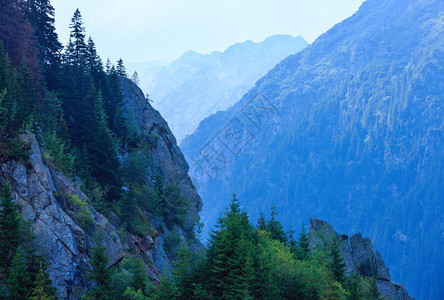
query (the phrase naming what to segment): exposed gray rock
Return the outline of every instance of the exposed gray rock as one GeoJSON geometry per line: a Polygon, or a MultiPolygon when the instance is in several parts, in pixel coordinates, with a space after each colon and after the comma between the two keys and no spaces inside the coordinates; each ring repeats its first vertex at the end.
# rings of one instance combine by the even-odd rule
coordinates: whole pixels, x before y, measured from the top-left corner
{"type": "Polygon", "coordinates": [[[363,238],[360,232],[348,238],[348,235],[338,235],[330,224],[322,220],[314,218],[310,218],[310,225],[309,238],[310,248],[314,249],[318,247],[323,247],[329,243],[335,238],[338,240],[338,245],[346,266],[346,275],[358,274],[362,276],[371,277],[375,278],[378,290],[385,299],[396,300],[409,300],[414,298],[409,296],[405,288],[396,284],[391,281],[389,273],[379,252],[375,254],[373,246],[371,242],[368,238],[363,238]]]}
{"type": "Polygon", "coordinates": [[[372,276],[376,274],[376,258],[374,252],[373,246],[371,242],[368,238],[363,238],[361,234],[358,233],[350,237],[350,242],[352,254],[357,267],[361,274],[365,276],[372,276]]]}
{"type": "Polygon", "coordinates": [[[388,269],[385,265],[380,253],[377,250],[376,252],[376,272],[379,277],[380,278],[386,280],[391,281],[390,275],[389,274],[388,269]]]}
{"type": "Polygon", "coordinates": [[[88,285],[83,277],[84,269],[88,267],[87,260],[90,255],[90,249],[96,245],[92,237],[98,233],[102,236],[103,242],[107,247],[107,253],[110,258],[110,265],[114,264],[123,258],[123,248],[113,226],[89,204],[88,209],[94,221],[91,229],[86,233],[65,210],[62,204],[56,196],[60,194],[69,195],[76,195],[84,201],[88,201],[87,197],[75,186],[69,178],[59,172],[50,169],[42,160],[41,152],[37,142],[32,134],[28,133],[22,136],[22,140],[30,146],[29,163],[24,160],[10,160],[0,165],[0,181],[2,185],[8,180],[13,186],[13,196],[20,209],[25,220],[32,220],[32,229],[36,238],[38,250],[46,256],[48,263],[48,272],[52,281],[58,292],[58,296],[63,299],[75,298],[74,290],[83,291],[88,285]]]}
{"type": "MultiPolygon", "coordinates": [[[[42,153],[34,136],[29,132],[22,136],[23,141],[29,146],[29,155],[26,159],[10,160],[0,163],[0,183],[11,182],[13,190],[13,197],[25,219],[32,221],[32,228],[37,240],[37,248],[48,259],[48,272],[60,299],[77,299],[90,285],[85,276],[92,248],[96,246],[95,237],[100,236],[110,259],[108,268],[118,263],[124,258],[124,249],[132,248],[140,255],[153,259],[154,264],[149,264],[148,273],[154,283],[159,281],[159,272],[166,272],[173,264],[164,249],[164,235],[167,231],[162,220],[156,220],[149,211],[144,211],[152,227],[145,237],[128,234],[122,242],[116,232],[116,227],[124,223],[113,211],[108,215],[108,219],[94,209],[87,196],[80,190],[81,180],[77,177],[74,182],[63,173],[47,165],[42,158],[42,153]]],[[[189,167],[164,119],[150,105],[139,88],[129,80],[122,78],[122,86],[124,97],[124,108],[127,120],[153,145],[144,155],[149,157],[150,165],[146,172],[147,184],[150,184],[152,175],[159,170],[166,183],[176,185],[179,189],[180,193],[190,204],[186,222],[178,231],[181,237],[191,238],[194,223],[200,219],[198,213],[203,205],[187,173],[189,167]]],[[[193,249],[199,249],[203,246],[196,240],[193,249]]]]}
{"type": "Polygon", "coordinates": [[[345,267],[346,265],[346,270],[345,272],[347,276],[357,273],[356,265],[355,265],[348,240],[348,236],[346,235],[340,235],[339,238],[339,242],[338,244],[339,250],[344,259],[345,267]]]}
{"type": "Polygon", "coordinates": [[[195,223],[200,219],[198,213],[202,208],[202,202],[188,174],[189,166],[177,144],[176,140],[167,123],[159,113],[159,112],[152,107],[140,88],[130,80],[122,78],[121,82],[124,99],[124,111],[127,120],[133,120],[138,133],[149,137],[154,146],[152,151],[148,154],[152,163],[152,170],[147,170],[147,177],[151,176],[157,168],[160,168],[165,179],[166,183],[174,184],[180,188],[181,195],[189,201],[191,205],[186,223],[184,227],[185,231],[190,231],[195,223]]]}

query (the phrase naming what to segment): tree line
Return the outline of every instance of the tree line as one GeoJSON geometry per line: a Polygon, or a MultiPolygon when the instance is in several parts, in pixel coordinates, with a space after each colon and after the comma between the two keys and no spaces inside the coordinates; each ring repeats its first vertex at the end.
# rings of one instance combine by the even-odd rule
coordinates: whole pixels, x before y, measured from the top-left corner
{"type": "Polygon", "coordinates": [[[246,213],[240,209],[239,202],[234,195],[230,206],[220,217],[215,228],[211,233],[205,250],[199,253],[193,252],[186,240],[182,240],[171,273],[163,276],[158,284],[154,285],[146,275],[146,266],[134,259],[128,273],[122,271],[119,266],[105,270],[107,259],[104,247],[95,249],[93,270],[96,286],[87,294],[93,299],[275,299],[381,299],[376,285],[375,278],[355,275],[346,277],[344,260],[339,251],[337,241],[333,238],[320,237],[327,241],[324,245],[313,249],[310,248],[308,234],[303,225],[298,239],[293,239],[293,231],[285,232],[277,216],[277,212],[273,209],[269,221],[262,216],[255,227],[251,224],[246,213]]]}
{"type": "MultiPolygon", "coordinates": [[[[12,0],[2,2],[0,12],[0,161],[26,157],[27,151],[18,136],[27,130],[34,133],[43,151],[44,158],[48,164],[71,176],[81,178],[82,188],[96,209],[106,215],[112,211],[117,213],[131,232],[143,234],[140,225],[144,209],[157,216],[166,219],[170,226],[183,224],[189,203],[177,192],[177,188],[164,183],[162,171],[158,171],[149,179],[135,163],[147,167],[150,162],[146,154],[155,146],[156,137],[140,134],[132,123],[123,114],[122,78],[128,78],[122,58],[114,66],[108,58],[105,65],[99,56],[93,39],[87,35],[80,11],[75,10],[70,25],[70,40],[64,48],[60,43],[54,27],[54,9],[48,0],[12,0]],[[132,167],[138,168],[139,172],[130,172],[132,167]],[[128,218],[130,212],[137,218],[128,218]]],[[[137,74],[133,74],[133,80],[138,81],[137,74]]]]}

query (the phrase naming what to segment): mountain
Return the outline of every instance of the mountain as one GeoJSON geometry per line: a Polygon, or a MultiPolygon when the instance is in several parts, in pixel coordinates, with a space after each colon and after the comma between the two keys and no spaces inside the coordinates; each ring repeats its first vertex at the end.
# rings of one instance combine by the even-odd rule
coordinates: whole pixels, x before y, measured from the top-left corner
{"type": "MultiPolygon", "coordinates": [[[[179,141],[196,129],[200,121],[206,117],[220,110],[225,110],[231,106],[262,76],[284,58],[299,51],[309,44],[301,37],[293,37],[289,35],[274,35],[259,43],[248,41],[230,46],[223,52],[213,52],[209,54],[202,54],[192,51],[186,52],[177,60],[155,72],[150,72],[151,68],[139,67],[143,70],[139,72],[142,89],[149,94],[154,106],[162,113],[176,137],[179,141]]],[[[137,68],[132,64],[132,68],[137,68]]]]}
{"type": "MultiPolygon", "coordinates": [[[[26,132],[21,138],[24,144],[28,145],[29,153],[26,157],[19,159],[9,159],[0,161],[0,183],[3,185],[9,182],[12,186],[12,194],[25,220],[31,222],[32,230],[36,238],[36,247],[48,259],[48,267],[47,271],[60,299],[75,299],[91,286],[87,271],[90,267],[88,260],[91,256],[92,249],[97,246],[96,236],[100,235],[109,259],[108,267],[119,264],[129,253],[137,253],[152,263],[147,263],[148,273],[151,279],[158,282],[162,272],[172,267],[172,254],[166,243],[166,239],[177,233],[177,229],[172,230],[166,220],[155,216],[152,211],[143,210],[139,212],[145,225],[139,220],[139,227],[148,225],[148,229],[144,229],[145,235],[133,233],[124,229],[126,220],[114,213],[104,216],[95,209],[93,203],[80,188],[82,184],[78,177],[74,181],[45,160],[46,155],[33,134],[26,132]]],[[[193,225],[199,218],[198,212],[202,205],[201,201],[187,174],[188,166],[167,124],[157,111],[152,108],[139,88],[128,79],[121,78],[124,114],[127,119],[131,119],[138,132],[146,136],[155,137],[152,141],[152,148],[142,154],[150,157],[150,164],[142,170],[148,183],[159,171],[166,185],[177,186],[178,192],[189,204],[186,213],[186,222],[178,227],[180,238],[192,240],[193,225]]],[[[198,241],[193,241],[195,249],[203,248],[198,241]]]]}
{"type": "Polygon", "coordinates": [[[244,207],[254,219],[275,205],[285,226],[297,226],[311,215],[332,221],[341,232],[360,231],[369,236],[391,267],[392,280],[405,283],[412,295],[420,299],[444,299],[443,277],[444,253],[444,180],[443,173],[444,125],[443,114],[444,76],[444,2],[435,0],[367,0],[354,15],[331,29],[302,51],[285,59],[269,72],[229,110],[217,113],[202,121],[196,131],[181,142],[181,148],[191,166],[191,176],[205,205],[201,215],[204,223],[211,227],[233,191],[243,200],[244,207]]]}

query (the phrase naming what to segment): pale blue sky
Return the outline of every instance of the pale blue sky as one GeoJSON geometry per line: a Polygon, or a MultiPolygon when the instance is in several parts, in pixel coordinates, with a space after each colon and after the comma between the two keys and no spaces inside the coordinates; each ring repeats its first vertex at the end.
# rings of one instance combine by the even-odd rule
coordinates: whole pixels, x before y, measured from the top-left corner
{"type": "Polygon", "coordinates": [[[81,11],[87,32],[94,39],[102,59],[110,58],[114,61],[121,56],[126,62],[149,61],[164,59],[175,59],[187,50],[194,50],[203,53],[219,50],[220,51],[235,43],[250,40],[258,42],[273,34],[290,34],[294,36],[301,35],[310,43],[335,24],[352,15],[359,7],[364,0],[186,0],[51,0],[56,12],[56,27],[61,41],[65,44],[69,36],[69,24],[73,13],[77,7],[81,11]]]}

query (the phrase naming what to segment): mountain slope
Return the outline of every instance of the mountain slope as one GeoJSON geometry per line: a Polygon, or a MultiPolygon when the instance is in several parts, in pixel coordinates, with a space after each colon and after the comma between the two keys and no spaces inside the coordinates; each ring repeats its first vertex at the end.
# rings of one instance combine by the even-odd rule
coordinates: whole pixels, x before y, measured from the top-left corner
{"type": "MultiPolygon", "coordinates": [[[[88,260],[91,256],[93,248],[97,246],[95,237],[100,236],[109,257],[109,266],[120,263],[126,254],[138,254],[147,264],[148,274],[153,281],[158,281],[161,273],[167,269],[171,269],[173,258],[164,240],[174,231],[164,218],[157,216],[151,211],[144,209],[136,212],[137,216],[130,216],[140,223],[141,232],[137,234],[130,232],[126,228],[129,221],[112,212],[106,217],[95,210],[92,201],[80,189],[81,181],[77,176],[74,181],[45,161],[45,154],[32,134],[28,132],[20,137],[30,148],[27,158],[0,160],[0,185],[11,184],[14,199],[25,220],[31,222],[33,232],[36,237],[36,248],[46,257],[49,275],[60,299],[76,299],[92,286],[91,280],[87,277],[87,271],[90,267],[88,260]]],[[[148,139],[153,146],[141,154],[151,161],[142,171],[145,178],[145,188],[150,188],[153,176],[159,175],[166,186],[176,185],[180,196],[188,203],[185,221],[182,225],[175,224],[180,238],[190,240],[194,250],[203,247],[194,237],[193,226],[199,219],[198,213],[202,205],[201,200],[187,174],[188,166],[176,143],[175,139],[161,115],[151,107],[140,89],[128,79],[121,78],[124,115],[138,133],[148,139]]]]}
{"type": "Polygon", "coordinates": [[[188,51],[184,55],[156,73],[153,79],[149,80],[149,72],[143,70],[140,74],[147,73],[147,78],[140,77],[144,90],[150,94],[150,98],[154,99],[154,105],[162,114],[168,122],[178,141],[195,130],[202,119],[220,110],[225,110],[235,103],[255,82],[282,59],[303,49],[308,43],[300,37],[294,37],[287,35],[274,35],[259,43],[248,41],[233,45],[223,52],[214,52],[210,54],[202,54],[192,51],[188,51]]]}
{"type": "Polygon", "coordinates": [[[236,192],[244,201],[247,210],[253,219],[275,204],[285,225],[298,226],[303,219],[311,215],[328,219],[335,223],[340,231],[361,231],[371,238],[390,266],[393,280],[404,282],[412,294],[421,299],[442,299],[444,295],[441,279],[444,275],[440,266],[444,264],[443,207],[444,191],[443,164],[444,134],[443,105],[444,83],[444,5],[441,1],[367,0],[356,14],[331,29],[303,51],[284,60],[259,81],[233,108],[216,114],[202,121],[195,133],[182,141],[181,147],[192,167],[191,175],[205,204],[202,215],[203,222],[211,226],[231,193],[236,192]]]}

